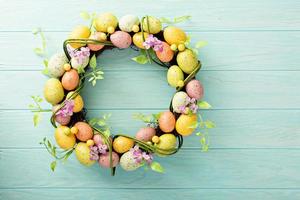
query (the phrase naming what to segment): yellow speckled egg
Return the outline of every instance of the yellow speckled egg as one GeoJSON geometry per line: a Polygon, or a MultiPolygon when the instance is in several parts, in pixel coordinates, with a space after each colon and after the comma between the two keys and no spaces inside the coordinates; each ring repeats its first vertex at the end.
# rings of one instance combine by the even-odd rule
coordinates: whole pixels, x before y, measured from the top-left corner
{"type": "Polygon", "coordinates": [[[108,32],[109,27],[116,28],[118,24],[118,20],[116,16],[115,16],[111,13],[102,13],[104,14],[99,14],[95,20],[95,29],[100,32],[108,32]]]}
{"type": "MultiPolygon", "coordinates": [[[[144,39],[143,41],[143,36],[142,32],[137,32],[139,33],[135,33],[133,36],[133,40],[134,46],[135,44],[138,48],[142,49],[146,49],[145,48],[143,45],[144,39]]],[[[144,32],[144,35],[145,41],[149,36],[150,35],[146,32],[144,32]]]]}
{"type": "MultiPolygon", "coordinates": [[[[78,25],[80,26],[76,26],[72,31],[69,36],[69,39],[85,39],[89,38],[91,32],[90,31],[89,27],[82,25],[78,25]]],[[[71,43],[70,45],[74,48],[78,48],[84,46],[85,46],[85,44],[75,43],[71,43]]]]}
{"type": "Polygon", "coordinates": [[[179,81],[183,81],[184,79],[184,75],[182,71],[177,65],[175,65],[171,66],[168,70],[167,75],[167,80],[169,84],[173,87],[177,87],[179,81]]]}
{"type": "Polygon", "coordinates": [[[165,28],[163,33],[165,41],[169,44],[171,45],[174,44],[178,45],[186,42],[187,38],[186,33],[181,29],[177,27],[173,26],[169,26],[165,28]]]}
{"type": "Polygon", "coordinates": [[[160,128],[163,132],[168,133],[174,130],[175,126],[175,117],[173,113],[169,111],[164,111],[166,112],[162,112],[159,117],[158,121],[159,125],[160,128]]]}
{"type": "Polygon", "coordinates": [[[162,28],[162,26],[161,21],[157,18],[152,16],[148,16],[144,18],[142,24],[144,32],[145,31],[151,34],[156,34],[160,32],[162,28]]]}
{"type": "Polygon", "coordinates": [[[174,51],[172,51],[169,45],[165,42],[163,42],[163,50],[161,51],[156,51],[156,54],[159,60],[163,62],[169,62],[173,59],[174,55],[174,51]]]}
{"type": "Polygon", "coordinates": [[[197,67],[198,63],[198,59],[194,52],[192,50],[188,49],[187,49],[183,51],[178,53],[177,57],[177,61],[178,65],[182,70],[184,72],[188,74],[189,74],[197,67]]]}
{"type": "Polygon", "coordinates": [[[124,153],[128,151],[133,147],[134,143],[135,142],[131,139],[126,137],[120,136],[116,138],[115,138],[113,142],[113,149],[118,153],[124,153]]]}
{"type": "Polygon", "coordinates": [[[176,142],[177,144],[176,137],[172,134],[164,134],[159,137],[159,144],[158,142],[157,147],[164,150],[168,150],[172,149],[176,147],[176,142]]]}
{"type": "Polygon", "coordinates": [[[73,69],[72,69],[69,71],[65,72],[62,78],[62,87],[63,85],[64,89],[69,90],[69,91],[74,89],[78,86],[79,82],[79,76],[77,71],[73,69]]]}
{"type": "MultiPolygon", "coordinates": [[[[75,113],[79,112],[83,109],[84,105],[84,102],[81,96],[78,94],[74,99],[73,97],[74,102],[74,106],[73,111],[75,113]]],[[[68,93],[66,98],[69,99],[74,92],[73,91],[68,93]]]]}
{"type": "Polygon", "coordinates": [[[83,142],[80,142],[76,145],[75,150],[75,154],[78,161],[82,164],[86,166],[90,166],[94,164],[96,161],[90,159],[90,149],[87,144],[83,142]]]}
{"type": "Polygon", "coordinates": [[[197,122],[197,115],[195,114],[185,115],[187,114],[181,114],[179,118],[177,119],[176,126],[176,131],[183,136],[187,136],[191,134],[192,134],[195,129],[191,127],[197,122]]]}
{"type": "Polygon", "coordinates": [[[44,87],[44,96],[47,102],[51,103],[53,105],[57,104],[63,100],[64,96],[64,92],[63,87],[61,83],[58,79],[54,78],[49,78],[44,87]]]}

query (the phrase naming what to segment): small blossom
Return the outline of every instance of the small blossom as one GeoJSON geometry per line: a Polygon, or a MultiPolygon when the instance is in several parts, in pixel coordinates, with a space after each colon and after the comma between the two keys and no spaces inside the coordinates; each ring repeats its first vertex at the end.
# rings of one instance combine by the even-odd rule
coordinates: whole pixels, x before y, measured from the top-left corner
{"type": "Polygon", "coordinates": [[[97,145],[98,149],[98,152],[101,154],[106,154],[107,153],[107,149],[108,149],[107,145],[103,144],[99,144],[97,145]]]}
{"type": "Polygon", "coordinates": [[[99,158],[101,154],[105,154],[107,153],[107,149],[108,149],[107,145],[103,144],[100,144],[96,145],[90,146],[90,160],[99,160],[99,158]]]}
{"type": "Polygon", "coordinates": [[[142,163],[144,160],[147,164],[151,164],[151,163],[153,159],[153,155],[150,153],[144,152],[140,149],[139,148],[136,144],[133,149],[132,147],[130,150],[130,151],[133,155],[136,162],[137,163],[142,163]]]}
{"type": "Polygon", "coordinates": [[[67,49],[69,54],[71,57],[71,58],[75,58],[80,65],[84,63],[85,59],[90,56],[90,49],[87,47],[81,47],[80,50],[72,48],[70,45],[67,45],[67,49]]]}
{"type": "Polygon", "coordinates": [[[56,112],[56,115],[59,116],[64,117],[71,116],[73,115],[74,101],[75,100],[65,100],[65,104],[61,109],[56,112]]]}
{"type": "Polygon", "coordinates": [[[150,34],[143,44],[143,46],[147,49],[153,48],[154,51],[158,51],[162,52],[163,50],[163,45],[162,41],[161,41],[157,38],[155,37],[151,34],[150,34]]]}

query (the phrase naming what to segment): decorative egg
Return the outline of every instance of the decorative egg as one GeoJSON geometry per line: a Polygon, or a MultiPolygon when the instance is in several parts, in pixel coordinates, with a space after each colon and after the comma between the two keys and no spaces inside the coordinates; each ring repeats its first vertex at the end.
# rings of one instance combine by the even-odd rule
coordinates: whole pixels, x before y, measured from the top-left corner
{"type": "Polygon", "coordinates": [[[78,85],[79,83],[79,76],[77,71],[73,69],[72,69],[69,71],[65,72],[63,76],[61,82],[62,80],[62,84],[63,88],[70,91],[70,90],[74,90],[78,85]]]}
{"type": "Polygon", "coordinates": [[[102,13],[104,14],[99,14],[95,20],[95,27],[97,31],[102,32],[108,32],[109,27],[116,28],[118,24],[118,20],[116,16],[115,16],[111,13],[102,13]]]}
{"type": "Polygon", "coordinates": [[[188,49],[187,49],[183,51],[178,53],[177,57],[177,61],[178,65],[182,70],[184,72],[188,74],[189,74],[194,71],[198,64],[198,59],[197,57],[192,50],[188,49]]]}
{"type": "Polygon", "coordinates": [[[169,62],[173,59],[174,55],[174,51],[172,51],[169,45],[165,42],[163,42],[163,50],[161,51],[156,51],[156,54],[159,60],[163,62],[169,62]]]}
{"type": "Polygon", "coordinates": [[[186,33],[181,29],[177,27],[171,26],[169,26],[165,28],[163,34],[165,41],[170,45],[175,44],[177,45],[185,43],[187,39],[186,33]]]}
{"type": "MultiPolygon", "coordinates": [[[[102,38],[101,40],[102,34],[106,34],[102,32],[95,32],[91,34],[89,38],[90,39],[96,40],[102,42],[103,42],[102,38]]],[[[104,46],[105,45],[99,44],[88,44],[89,49],[93,51],[97,51],[101,50],[104,46]]]]}
{"type": "MultiPolygon", "coordinates": [[[[110,157],[109,153],[105,153],[107,154],[101,154],[99,160],[99,162],[98,160],[100,166],[106,168],[110,168],[110,157]]],[[[113,152],[112,153],[112,162],[113,160],[112,166],[115,167],[118,165],[119,161],[119,155],[117,153],[113,152]]]]}
{"type": "Polygon", "coordinates": [[[61,83],[58,79],[54,78],[49,78],[51,79],[48,79],[44,87],[44,96],[47,102],[51,103],[53,105],[57,104],[63,100],[64,96],[64,90],[61,83]]]}
{"type": "Polygon", "coordinates": [[[89,57],[87,57],[83,58],[82,63],[79,63],[79,60],[77,58],[73,57],[72,59],[71,57],[71,64],[72,68],[76,69],[77,71],[81,66],[83,69],[87,67],[89,63],[89,57]]]}
{"type": "Polygon", "coordinates": [[[175,117],[173,113],[169,111],[164,111],[166,112],[162,112],[159,117],[158,122],[160,128],[163,132],[168,133],[173,131],[175,127],[175,117]]]}
{"type": "Polygon", "coordinates": [[[78,130],[78,132],[76,134],[76,138],[79,140],[84,142],[88,140],[93,138],[93,130],[90,125],[85,122],[78,122],[74,125],[78,130]]]}
{"type": "Polygon", "coordinates": [[[96,145],[103,144],[104,144],[104,142],[102,136],[98,134],[94,134],[93,138],[94,142],[96,145]]]}
{"type": "Polygon", "coordinates": [[[66,116],[56,115],[55,117],[55,121],[61,125],[67,125],[70,121],[71,120],[71,116],[66,116]]]}
{"type": "Polygon", "coordinates": [[[186,91],[187,93],[191,98],[195,98],[197,100],[201,99],[203,97],[204,91],[203,87],[200,81],[195,79],[188,82],[188,84],[186,86],[186,91]]]}
{"type": "Polygon", "coordinates": [[[149,16],[144,18],[142,24],[144,32],[145,31],[151,34],[156,34],[160,32],[162,28],[162,26],[161,22],[158,18],[151,16],[149,16]]]}
{"type": "Polygon", "coordinates": [[[188,97],[187,93],[186,93],[182,91],[176,93],[175,94],[172,100],[172,105],[174,112],[179,113],[181,113],[180,107],[184,106],[188,104],[188,97]]]}
{"type": "Polygon", "coordinates": [[[137,16],[131,15],[126,15],[122,17],[121,18],[119,21],[119,26],[120,30],[127,32],[132,32],[133,26],[135,25],[139,25],[139,18],[137,16]]]}
{"type": "MultiPolygon", "coordinates": [[[[69,36],[69,39],[85,39],[89,38],[89,37],[91,33],[89,27],[83,25],[79,25],[75,27],[72,31],[69,36]]],[[[71,46],[76,49],[81,47],[84,46],[85,46],[85,44],[75,43],[70,43],[71,46]]]]}
{"type": "Polygon", "coordinates": [[[64,73],[65,72],[64,68],[64,64],[68,63],[68,60],[65,54],[63,53],[56,53],[49,59],[48,66],[48,72],[49,76],[57,78],[61,77],[64,73]]]}
{"type": "Polygon", "coordinates": [[[159,144],[158,142],[157,147],[164,150],[168,150],[172,149],[176,147],[176,142],[177,144],[176,137],[172,134],[164,134],[159,137],[159,144]]]}
{"type": "Polygon", "coordinates": [[[197,121],[197,115],[195,114],[191,114],[187,115],[185,114],[181,114],[179,118],[177,119],[176,126],[176,131],[183,136],[187,136],[193,133],[193,131],[197,128],[193,128],[193,126],[197,121]]]}
{"type": "Polygon", "coordinates": [[[126,137],[120,136],[118,136],[118,137],[114,139],[113,144],[113,149],[118,153],[124,153],[130,150],[134,145],[134,141],[131,139],[126,137]]]}
{"type": "Polygon", "coordinates": [[[127,152],[123,154],[120,159],[120,166],[126,171],[132,171],[137,169],[142,166],[141,165],[141,164],[137,162],[136,161],[132,153],[133,152],[127,152]]]}
{"type": "Polygon", "coordinates": [[[184,75],[182,71],[177,65],[175,65],[171,66],[168,70],[167,75],[167,80],[169,84],[173,87],[177,87],[179,82],[179,81],[183,81],[184,79],[184,75]]]}
{"type": "Polygon", "coordinates": [[[156,133],[155,129],[151,127],[144,127],[140,129],[136,134],[136,138],[139,140],[147,142],[147,141],[151,141],[152,138],[156,133]]]}
{"type": "Polygon", "coordinates": [[[95,160],[91,160],[90,157],[90,149],[87,144],[83,142],[79,142],[76,146],[75,149],[75,153],[76,157],[80,163],[86,166],[90,166],[94,164],[96,162],[95,160]]]}
{"type": "MultiPolygon", "coordinates": [[[[84,102],[81,96],[79,95],[81,94],[77,94],[77,95],[74,99],[73,97],[74,103],[73,112],[75,113],[79,112],[83,109],[84,105],[84,102]]],[[[66,98],[69,99],[72,95],[74,93],[73,91],[68,93],[66,98]]]]}
{"type": "Polygon", "coordinates": [[[76,142],[76,139],[74,135],[70,133],[70,128],[66,126],[61,126],[57,128],[56,128],[54,136],[57,144],[60,148],[65,149],[65,150],[73,148],[76,142]]]}
{"type": "Polygon", "coordinates": [[[130,35],[126,32],[122,31],[117,31],[112,34],[111,33],[110,39],[114,46],[115,46],[122,49],[128,48],[131,44],[132,43],[132,39],[130,35]]]}
{"type": "Polygon", "coordinates": [[[144,45],[143,47],[144,38],[145,38],[145,41],[149,36],[150,35],[146,32],[144,32],[144,37],[143,39],[143,35],[142,32],[138,32],[137,34],[136,32],[133,36],[133,41],[134,45],[141,49],[145,49],[144,45]]]}

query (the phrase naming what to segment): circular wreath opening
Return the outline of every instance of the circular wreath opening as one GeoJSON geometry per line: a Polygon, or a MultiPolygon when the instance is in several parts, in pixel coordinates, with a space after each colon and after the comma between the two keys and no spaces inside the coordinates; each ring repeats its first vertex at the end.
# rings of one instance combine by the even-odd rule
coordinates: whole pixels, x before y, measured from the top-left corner
{"type": "MultiPolygon", "coordinates": [[[[90,27],[82,25],[75,27],[63,44],[63,53],[58,53],[52,56],[47,63],[44,72],[50,77],[45,84],[44,97],[53,106],[50,121],[55,129],[54,137],[57,144],[63,151],[58,151],[56,146],[45,137],[41,143],[55,159],[51,164],[51,169],[54,170],[58,160],[65,160],[74,152],[79,162],[84,165],[91,166],[97,161],[101,167],[112,169],[110,174],[114,175],[116,167],[120,166],[127,171],[132,171],[144,166],[158,172],[164,172],[163,168],[158,162],[154,161],[154,155],[167,156],[174,154],[182,147],[183,137],[191,135],[198,128],[205,130],[196,133],[200,138],[203,150],[208,150],[207,129],[215,127],[212,121],[204,121],[198,110],[211,107],[208,103],[201,100],[203,96],[203,85],[195,77],[201,67],[201,63],[197,57],[197,50],[190,46],[187,34],[181,29],[173,25],[162,27],[164,21],[152,16],[145,16],[140,19],[133,15],[126,15],[118,20],[112,13],[105,13],[97,16],[93,15],[90,27]],[[87,111],[84,107],[84,102],[80,93],[88,81],[94,86],[100,80],[104,78],[104,73],[97,65],[97,57],[101,59],[101,52],[114,48],[125,49],[130,48],[140,52],[139,56],[131,59],[140,64],[152,63],[167,68],[167,83],[176,90],[171,99],[167,110],[160,113],[154,113],[149,115],[137,114],[133,116],[147,124],[139,130],[134,137],[129,135],[112,133],[108,124],[109,114],[104,115],[100,118],[88,118],[87,111]]],[[[33,97],[35,104],[31,107],[35,113],[34,117],[35,123],[40,112],[46,111],[38,104],[43,100],[39,97],[33,97]]],[[[43,33],[39,31],[40,35],[44,38],[43,33]]]]}

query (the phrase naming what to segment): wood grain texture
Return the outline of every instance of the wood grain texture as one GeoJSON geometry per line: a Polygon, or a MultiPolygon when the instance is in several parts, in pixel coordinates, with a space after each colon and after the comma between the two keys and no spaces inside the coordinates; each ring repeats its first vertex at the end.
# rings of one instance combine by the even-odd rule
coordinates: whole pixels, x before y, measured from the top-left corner
{"type": "MultiPolygon", "coordinates": [[[[300,141],[300,36],[300,2],[295,0],[278,1],[264,0],[241,1],[237,0],[188,0],[122,0],[100,1],[94,0],[62,1],[14,0],[8,1],[1,0],[0,22],[0,109],[0,199],[10,200],[71,199],[158,199],[173,200],[186,199],[191,200],[200,199],[225,200],[230,199],[296,200],[300,199],[300,177],[299,173],[300,141]],[[201,50],[199,56],[204,66],[197,77],[203,82],[205,89],[205,99],[213,105],[213,109],[202,111],[203,116],[216,122],[217,127],[210,132],[211,148],[209,152],[203,154],[199,149],[199,140],[195,135],[184,139],[184,149],[174,156],[157,159],[166,169],[166,173],[162,175],[141,170],[131,173],[126,173],[119,168],[116,177],[110,177],[108,170],[100,169],[98,165],[88,168],[81,166],[73,155],[65,165],[59,165],[56,172],[52,173],[49,168],[51,158],[38,143],[45,136],[53,140],[53,129],[48,122],[49,113],[42,114],[43,120],[37,128],[33,128],[32,115],[27,106],[31,101],[29,95],[42,95],[45,78],[40,72],[42,65],[41,59],[33,54],[32,49],[42,44],[38,38],[34,38],[31,32],[32,28],[41,27],[47,36],[49,55],[61,50],[62,42],[75,25],[88,23],[79,18],[79,13],[84,10],[101,12],[108,11],[114,12],[118,17],[130,13],[142,16],[146,13],[157,17],[171,17],[192,14],[191,21],[179,24],[192,38],[193,44],[199,40],[208,41],[208,45],[201,50]]],[[[110,122],[114,133],[126,133],[132,135],[144,124],[132,119],[132,114],[137,112],[148,113],[158,112],[166,109],[174,92],[166,83],[166,69],[153,65],[138,65],[129,59],[138,53],[131,50],[114,50],[105,52],[97,59],[105,72],[105,80],[99,81],[96,87],[86,86],[82,94],[85,100],[89,118],[106,113],[113,113],[110,122]]],[[[45,103],[43,108],[51,108],[45,103]]]]}

